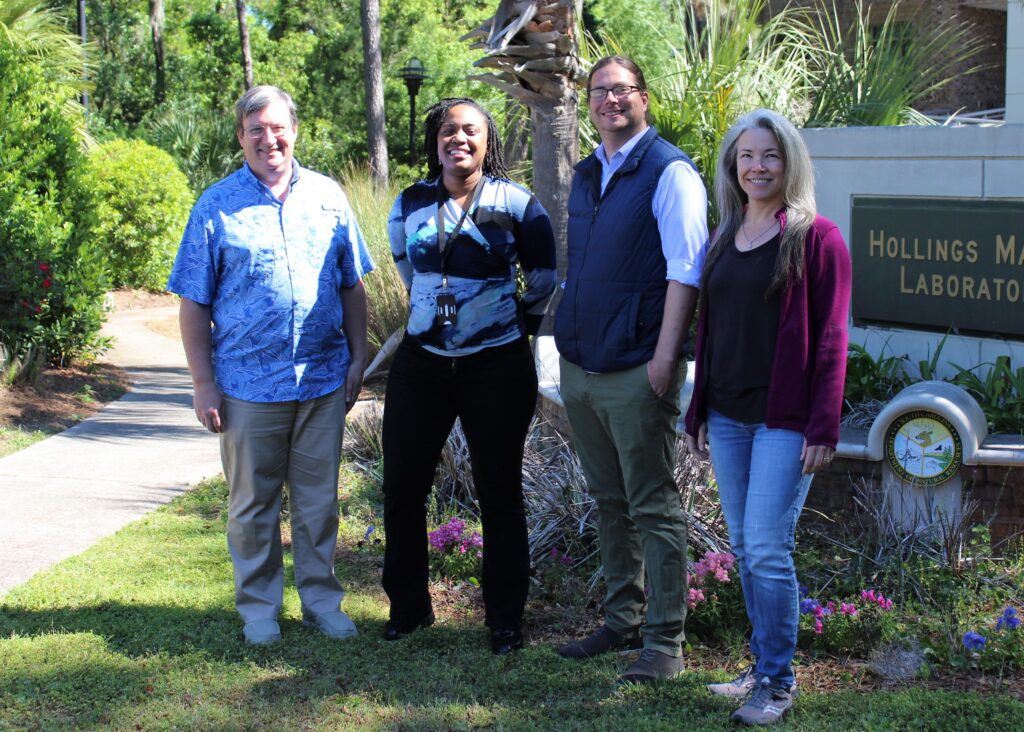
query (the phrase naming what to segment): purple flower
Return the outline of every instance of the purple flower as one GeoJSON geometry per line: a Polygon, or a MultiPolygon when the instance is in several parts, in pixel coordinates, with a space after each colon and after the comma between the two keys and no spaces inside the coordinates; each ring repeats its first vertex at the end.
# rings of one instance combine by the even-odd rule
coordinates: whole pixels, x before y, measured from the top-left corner
{"type": "Polygon", "coordinates": [[[454,516],[447,523],[428,533],[428,540],[431,547],[437,551],[444,554],[455,552],[463,554],[472,549],[479,549],[483,544],[483,537],[477,532],[473,532],[469,537],[464,537],[465,527],[465,521],[454,516]]]}
{"type": "Polygon", "coordinates": [[[998,618],[996,626],[997,630],[1001,630],[1005,628],[1008,630],[1015,630],[1020,626],[1021,620],[1017,613],[1016,609],[1011,606],[1007,606],[1004,610],[1001,616],[998,618]]]}
{"type": "Polygon", "coordinates": [[[987,638],[974,631],[968,631],[963,636],[962,641],[965,648],[971,651],[981,651],[985,646],[987,642],[987,638]]]}
{"type": "Polygon", "coordinates": [[[366,530],[363,539],[364,542],[368,540],[371,535],[375,530],[375,525],[369,525],[366,530]]]}
{"type": "Polygon", "coordinates": [[[808,597],[800,601],[800,610],[801,614],[809,614],[813,613],[817,614],[816,612],[820,606],[817,600],[808,597]]]}

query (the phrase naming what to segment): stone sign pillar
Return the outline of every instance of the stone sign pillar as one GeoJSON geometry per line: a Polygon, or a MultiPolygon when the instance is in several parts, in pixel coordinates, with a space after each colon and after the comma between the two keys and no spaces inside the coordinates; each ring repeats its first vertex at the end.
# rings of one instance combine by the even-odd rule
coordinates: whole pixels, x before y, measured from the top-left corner
{"type": "Polygon", "coordinates": [[[944,381],[922,381],[905,388],[876,417],[868,434],[867,459],[881,460],[883,489],[889,514],[895,525],[906,531],[927,531],[959,523],[962,509],[962,482],[959,472],[962,465],[976,465],[979,448],[987,435],[987,423],[980,405],[962,388],[944,381]]]}

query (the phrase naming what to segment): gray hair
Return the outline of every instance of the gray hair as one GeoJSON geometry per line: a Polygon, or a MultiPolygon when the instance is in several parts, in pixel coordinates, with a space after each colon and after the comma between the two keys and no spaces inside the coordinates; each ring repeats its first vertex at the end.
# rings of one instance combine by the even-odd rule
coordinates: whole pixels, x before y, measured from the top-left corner
{"type": "Polygon", "coordinates": [[[737,146],[740,136],[748,130],[759,128],[769,130],[777,139],[785,166],[783,177],[783,204],[786,210],[786,223],[772,281],[766,297],[801,279],[804,273],[804,240],[817,214],[815,197],[813,168],[808,150],[798,130],[788,119],[774,111],[762,108],[753,111],[739,119],[723,137],[716,173],[715,194],[719,217],[719,225],[712,240],[704,272],[705,278],[720,254],[723,245],[732,242],[742,223],[747,197],[740,185],[737,173],[737,146]]]}
{"type": "Polygon", "coordinates": [[[285,102],[289,112],[293,129],[298,125],[298,119],[296,105],[289,94],[277,87],[268,85],[253,86],[241,96],[235,104],[236,124],[236,129],[243,129],[245,118],[252,114],[260,112],[272,103],[279,100],[285,102]]]}

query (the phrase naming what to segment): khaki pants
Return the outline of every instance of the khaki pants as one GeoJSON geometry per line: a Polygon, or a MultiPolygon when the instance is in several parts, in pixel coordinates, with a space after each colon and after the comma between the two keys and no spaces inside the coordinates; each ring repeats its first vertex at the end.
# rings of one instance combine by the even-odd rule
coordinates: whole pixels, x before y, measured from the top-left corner
{"type": "Polygon", "coordinates": [[[244,622],[277,618],[282,605],[284,577],[279,516],[284,483],[288,483],[295,581],[305,617],[339,610],[344,593],[333,572],[338,525],[337,485],[345,410],[344,389],[339,389],[330,394],[306,401],[259,403],[224,397],[224,430],[220,441],[223,467],[230,488],[228,514],[228,544],[233,563],[237,609],[244,622]]]}
{"type": "Polygon", "coordinates": [[[659,399],[650,387],[645,365],[607,374],[590,374],[561,358],[561,394],[573,432],[573,438],[590,491],[597,504],[600,549],[606,583],[605,617],[608,627],[623,635],[640,626],[645,646],[674,656],[681,655],[686,611],[686,527],[673,474],[676,421],[679,415],[678,400],[686,369],[684,361],[668,393],[659,399]]]}

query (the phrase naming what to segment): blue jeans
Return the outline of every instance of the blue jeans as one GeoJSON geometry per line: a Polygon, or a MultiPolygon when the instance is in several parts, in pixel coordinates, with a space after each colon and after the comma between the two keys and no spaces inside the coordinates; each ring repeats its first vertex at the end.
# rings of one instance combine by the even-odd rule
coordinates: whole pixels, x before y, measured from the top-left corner
{"type": "Polygon", "coordinates": [[[752,626],[751,647],[759,677],[767,676],[774,682],[788,686],[794,682],[792,659],[795,651],[799,618],[798,584],[793,559],[796,526],[811,482],[812,475],[801,476],[802,433],[789,430],[767,428],[764,423],[744,424],[711,410],[708,419],[708,431],[711,456],[733,552],[737,558],[741,583],[748,617],[752,626]]]}

